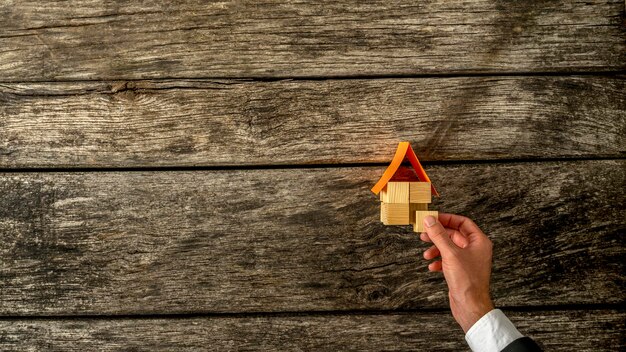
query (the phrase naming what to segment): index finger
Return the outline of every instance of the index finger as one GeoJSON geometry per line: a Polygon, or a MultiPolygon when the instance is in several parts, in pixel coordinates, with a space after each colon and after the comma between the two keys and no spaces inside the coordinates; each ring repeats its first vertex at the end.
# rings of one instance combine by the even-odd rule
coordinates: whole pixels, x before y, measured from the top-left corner
{"type": "Polygon", "coordinates": [[[438,216],[439,221],[446,227],[451,229],[458,230],[462,235],[466,236],[472,233],[479,232],[481,231],[479,227],[470,219],[464,216],[454,214],[444,213],[439,213],[438,216]]]}

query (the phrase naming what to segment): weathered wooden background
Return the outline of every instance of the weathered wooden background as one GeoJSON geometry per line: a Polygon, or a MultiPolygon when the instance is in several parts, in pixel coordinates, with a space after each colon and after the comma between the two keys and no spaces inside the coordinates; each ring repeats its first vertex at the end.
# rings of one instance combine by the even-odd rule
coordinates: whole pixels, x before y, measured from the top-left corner
{"type": "Polygon", "coordinates": [[[410,140],[442,194],[434,208],[470,216],[491,236],[495,245],[493,296],[522,331],[551,351],[616,351],[626,346],[626,242],[626,31],[624,1],[501,1],[497,0],[349,1],[316,4],[278,0],[217,2],[169,1],[76,0],[72,1],[0,1],[0,350],[7,351],[378,350],[466,350],[462,332],[449,314],[442,275],[428,273],[420,253],[426,248],[408,227],[384,227],[378,222],[378,199],[369,192],[401,140],[410,140]]]}

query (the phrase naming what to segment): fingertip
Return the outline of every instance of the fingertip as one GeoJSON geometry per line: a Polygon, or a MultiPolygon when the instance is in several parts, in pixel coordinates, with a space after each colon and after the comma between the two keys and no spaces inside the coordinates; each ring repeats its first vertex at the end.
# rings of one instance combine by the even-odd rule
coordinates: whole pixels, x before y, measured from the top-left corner
{"type": "Polygon", "coordinates": [[[467,238],[463,238],[464,240],[462,244],[461,248],[466,248],[469,244],[469,240],[467,238]]]}
{"type": "Polygon", "coordinates": [[[462,249],[465,249],[469,244],[469,240],[463,236],[455,236],[454,241],[456,245],[462,249]]]}
{"type": "Polygon", "coordinates": [[[437,220],[434,216],[430,215],[429,215],[424,218],[423,222],[426,228],[429,228],[433,226],[437,223],[437,220]]]}
{"type": "Polygon", "coordinates": [[[442,271],[442,262],[439,260],[429,264],[428,267],[429,271],[434,272],[442,271]]]}
{"type": "Polygon", "coordinates": [[[420,239],[425,242],[431,242],[431,241],[427,233],[426,232],[422,232],[420,235],[420,239]]]}

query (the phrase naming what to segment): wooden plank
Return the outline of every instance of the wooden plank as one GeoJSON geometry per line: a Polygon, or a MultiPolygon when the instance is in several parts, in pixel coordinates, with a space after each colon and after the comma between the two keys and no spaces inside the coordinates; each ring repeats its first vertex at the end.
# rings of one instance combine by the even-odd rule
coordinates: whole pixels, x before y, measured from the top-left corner
{"type": "Polygon", "coordinates": [[[112,167],[282,164],[390,162],[399,140],[410,140],[422,160],[469,160],[535,158],[620,157],[626,155],[626,80],[622,77],[583,76],[579,77],[484,77],[462,78],[255,82],[229,81],[171,81],[67,83],[51,84],[0,84],[0,167],[112,167]]]}
{"type": "Polygon", "coordinates": [[[555,1],[540,0],[519,2],[446,0],[436,0],[425,2],[376,0],[364,4],[357,0],[347,0],[335,4],[270,0],[221,2],[157,1],[152,2],[76,0],[69,5],[64,1],[49,1],[43,10],[38,1],[8,2],[0,7],[0,81],[131,79],[161,78],[306,77],[368,75],[402,75],[444,73],[622,70],[626,68],[626,54],[623,0],[555,1]]]}
{"type": "MultiPolygon", "coordinates": [[[[151,318],[110,319],[18,320],[0,321],[0,347],[4,351],[28,351],[35,350],[58,351],[195,351],[207,349],[225,351],[267,351],[271,350],[292,351],[455,351],[468,350],[462,332],[449,313],[443,312],[374,315],[322,315],[227,317],[196,317],[183,319],[151,318]]],[[[594,310],[590,311],[568,311],[506,312],[511,319],[522,332],[533,338],[548,351],[616,351],[621,348],[626,327],[626,312],[613,310],[594,310]]]]}
{"type": "MultiPolygon", "coordinates": [[[[324,311],[446,307],[447,291],[440,274],[428,273],[420,253],[426,248],[408,226],[383,226],[379,220],[379,200],[368,190],[383,171],[383,167],[278,169],[182,172],[0,173],[0,315],[136,314],[146,313],[324,311]]],[[[498,306],[519,306],[624,302],[626,281],[623,210],[626,197],[624,186],[626,160],[432,166],[427,170],[443,196],[435,201],[431,209],[469,215],[491,236],[495,245],[493,292],[498,306]]]]}

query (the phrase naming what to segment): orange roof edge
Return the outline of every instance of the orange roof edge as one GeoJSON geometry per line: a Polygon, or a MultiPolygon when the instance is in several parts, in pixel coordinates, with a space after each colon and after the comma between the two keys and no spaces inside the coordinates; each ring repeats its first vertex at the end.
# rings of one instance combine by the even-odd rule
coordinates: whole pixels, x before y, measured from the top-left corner
{"type": "Polygon", "coordinates": [[[397,148],[396,152],[392,161],[376,184],[372,187],[371,191],[375,194],[379,194],[379,193],[391,179],[397,171],[406,157],[412,166],[414,168],[419,179],[424,182],[430,182],[432,191],[435,196],[439,196],[439,195],[419,161],[409,142],[400,142],[397,148]]]}

